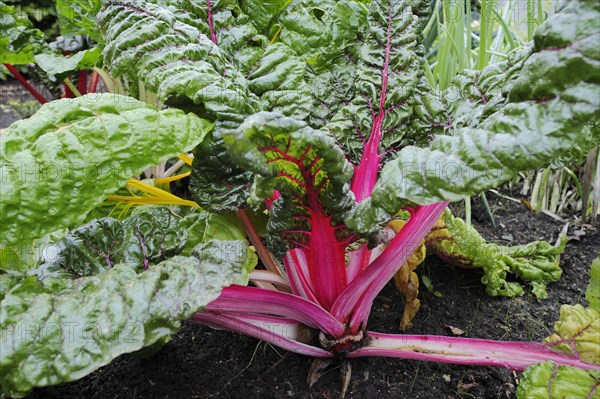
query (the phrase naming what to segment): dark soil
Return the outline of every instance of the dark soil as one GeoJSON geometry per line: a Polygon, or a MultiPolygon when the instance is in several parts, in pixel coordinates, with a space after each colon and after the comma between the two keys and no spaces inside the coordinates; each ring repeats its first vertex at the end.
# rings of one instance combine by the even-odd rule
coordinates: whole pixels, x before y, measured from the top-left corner
{"type": "MultiPolygon", "coordinates": [[[[340,390],[339,368],[327,373],[311,390],[305,380],[311,359],[303,356],[292,354],[255,339],[225,331],[219,331],[186,322],[183,327],[161,351],[146,360],[124,355],[80,381],[35,391],[28,399],[51,399],[100,398],[104,399],[213,398],[337,398],[340,390]]],[[[564,273],[560,281],[548,287],[549,298],[539,303],[529,292],[517,299],[493,298],[486,295],[478,272],[452,268],[430,257],[418,270],[420,274],[429,276],[435,288],[442,296],[436,297],[423,288],[419,294],[422,304],[411,333],[422,334],[451,335],[448,325],[465,330],[467,337],[509,340],[540,340],[551,333],[553,323],[558,317],[561,304],[585,303],[584,295],[589,279],[589,265],[600,249],[600,232],[597,227],[583,225],[572,228],[586,233],[569,243],[561,261],[564,273]]],[[[519,375],[503,368],[459,366],[384,358],[373,358],[353,362],[353,376],[346,398],[514,398],[519,375]]],[[[540,239],[555,241],[564,224],[542,214],[536,215],[523,206],[488,193],[497,228],[492,228],[489,217],[478,200],[473,203],[473,223],[487,239],[507,244],[506,238],[512,235],[513,243],[524,243],[540,239]]],[[[378,297],[370,321],[369,330],[396,333],[404,300],[390,282],[378,297]]]]}

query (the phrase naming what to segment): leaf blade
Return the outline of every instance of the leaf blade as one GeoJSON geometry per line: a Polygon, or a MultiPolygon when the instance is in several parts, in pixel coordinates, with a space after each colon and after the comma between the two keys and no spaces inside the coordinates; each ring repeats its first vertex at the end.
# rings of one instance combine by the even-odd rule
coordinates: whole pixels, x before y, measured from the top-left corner
{"type": "Polygon", "coordinates": [[[194,147],[212,127],[210,123],[195,116],[171,109],[159,111],[148,105],[128,97],[106,94],[94,94],[72,100],[65,99],[46,104],[32,118],[15,123],[4,133],[0,153],[0,175],[3,181],[0,198],[0,213],[3,226],[0,242],[8,244],[29,240],[82,221],[89,211],[100,204],[104,198],[125,184],[128,178],[165,159],[173,157],[194,147]],[[139,152],[147,155],[141,157],[134,156],[139,152]]]}
{"type": "Polygon", "coordinates": [[[0,382],[3,392],[12,396],[22,396],[34,387],[51,385],[80,378],[109,362],[122,353],[132,352],[153,344],[177,330],[181,320],[189,317],[218,296],[222,288],[235,283],[246,284],[248,274],[242,270],[246,251],[228,252],[229,242],[212,242],[198,246],[194,257],[173,257],[138,275],[127,265],[118,265],[108,271],[95,276],[85,277],[67,283],[65,288],[57,292],[41,284],[31,277],[12,289],[0,303],[0,328],[5,338],[0,345],[0,382]],[[36,331],[38,339],[32,334],[23,339],[16,332],[22,325],[36,331]]]}
{"type": "Polygon", "coordinates": [[[494,187],[512,178],[518,171],[545,166],[575,143],[583,126],[599,119],[600,99],[596,94],[600,83],[594,73],[600,65],[600,57],[595,49],[597,31],[590,29],[600,17],[600,10],[590,1],[576,1],[567,4],[537,30],[535,48],[520,52],[511,75],[518,73],[518,77],[508,85],[508,92],[501,105],[494,104],[492,113],[485,118],[455,129],[451,135],[439,136],[426,148],[404,147],[396,158],[386,164],[369,200],[365,201],[347,222],[364,231],[394,215],[406,200],[427,205],[444,200],[456,201],[494,187]],[[582,65],[582,74],[571,74],[573,65],[582,65]],[[567,23],[580,29],[565,29],[567,23]],[[360,223],[361,217],[371,222],[360,223]],[[536,82],[532,88],[528,87],[529,82],[536,82]]]}

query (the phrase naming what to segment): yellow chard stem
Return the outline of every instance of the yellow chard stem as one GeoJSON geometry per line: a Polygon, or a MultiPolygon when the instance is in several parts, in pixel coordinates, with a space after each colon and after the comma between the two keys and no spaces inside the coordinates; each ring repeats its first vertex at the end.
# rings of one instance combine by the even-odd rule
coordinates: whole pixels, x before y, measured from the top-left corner
{"type": "MultiPolygon", "coordinates": [[[[157,205],[161,204],[168,205],[179,205],[199,208],[199,205],[193,201],[185,200],[158,188],[133,178],[128,181],[127,187],[136,189],[149,195],[147,196],[128,196],[114,195],[108,196],[108,199],[117,202],[127,202],[133,204],[150,204],[157,205]]],[[[182,178],[184,174],[175,177],[182,178]]]]}
{"type": "Polygon", "coordinates": [[[154,179],[154,183],[158,185],[168,183],[182,179],[186,177],[190,176],[191,172],[187,172],[178,175],[154,179]]]}

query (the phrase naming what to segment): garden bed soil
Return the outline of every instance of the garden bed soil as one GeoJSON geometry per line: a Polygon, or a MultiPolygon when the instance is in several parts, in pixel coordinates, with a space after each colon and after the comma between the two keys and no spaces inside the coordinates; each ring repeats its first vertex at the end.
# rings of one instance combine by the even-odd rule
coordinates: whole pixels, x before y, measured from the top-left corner
{"type": "Polygon", "coordinates": [[[23,102],[33,100],[33,96],[29,97],[28,93],[24,92],[21,86],[15,81],[12,80],[8,81],[4,81],[0,82],[0,129],[4,129],[20,119],[18,113],[6,105],[9,100],[18,99],[23,102]]]}
{"type": "MultiPolygon", "coordinates": [[[[250,398],[338,398],[340,391],[339,368],[333,369],[310,389],[306,381],[307,372],[311,361],[308,357],[292,354],[255,339],[186,322],[170,343],[150,358],[142,359],[126,354],[81,380],[60,386],[38,389],[28,399],[137,399],[250,398]]],[[[464,330],[465,336],[506,340],[541,340],[551,333],[553,324],[558,317],[561,304],[587,303],[583,297],[589,280],[589,265],[600,249],[600,232],[597,226],[574,225],[568,232],[580,231],[580,240],[570,240],[561,261],[564,273],[561,279],[548,287],[549,298],[538,303],[529,290],[521,297],[513,299],[488,297],[480,280],[481,272],[452,268],[430,257],[418,269],[419,275],[428,275],[441,297],[434,296],[422,287],[419,297],[422,305],[410,333],[421,334],[452,335],[449,326],[464,330]]],[[[519,374],[503,368],[459,366],[388,358],[365,358],[353,362],[352,378],[345,398],[421,398],[425,399],[468,398],[514,398],[519,374]]],[[[486,239],[505,244],[520,244],[540,239],[555,241],[564,224],[542,214],[536,215],[523,206],[488,193],[497,228],[492,227],[489,217],[479,200],[473,203],[473,223],[486,239]]],[[[403,299],[390,282],[377,298],[368,328],[373,331],[396,333],[403,308],[403,299]]]]}

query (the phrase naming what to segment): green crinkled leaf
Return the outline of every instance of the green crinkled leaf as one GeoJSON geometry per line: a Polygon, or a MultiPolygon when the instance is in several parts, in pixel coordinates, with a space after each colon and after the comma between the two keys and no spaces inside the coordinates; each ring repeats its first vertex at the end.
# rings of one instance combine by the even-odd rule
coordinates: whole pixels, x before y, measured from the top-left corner
{"type": "Polygon", "coordinates": [[[454,217],[447,208],[442,218],[445,229],[434,229],[426,239],[426,248],[448,263],[480,268],[485,272],[481,280],[486,286],[486,292],[490,295],[512,297],[523,294],[523,287],[517,282],[507,282],[508,275],[512,274],[532,286],[532,290],[537,299],[547,298],[546,283],[557,281],[563,273],[559,265],[560,255],[563,251],[567,241],[565,237],[561,238],[560,245],[555,246],[545,241],[536,241],[524,245],[506,246],[486,242],[484,238],[470,225],[459,218],[454,217]]]}
{"type": "Polygon", "coordinates": [[[103,40],[102,35],[99,30],[96,23],[96,15],[100,9],[102,4],[102,0],[56,0],[56,7],[58,14],[60,24],[61,34],[70,37],[80,35],[87,35],[97,43],[103,45],[103,40]]]}
{"type": "Polygon", "coordinates": [[[313,128],[319,129],[328,124],[336,113],[354,98],[356,89],[355,83],[356,67],[359,57],[361,43],[366,25],[367,8],[359,3],[344,1],[321,1],[307,0],[292,2],[282,13],[278,20],[278,39],[292,49],[308,64],[304,78],[310,88],[312,99],[308,121],[313,128]]]}
{"type": "Polygon", "coordinates": [[[281,13],[277,21],[277,35],[277,39],[292,49],[316,70],[331,69],[330,63],[341,57],[343,58],[349,47],[354,47],[359,36],[365,28],[368,10],[364,5],[351,1],[330,1],[303,0],[299,1],[292,1],[281,13]]]}
{"type": "Polygon", "coordinates": [[[247,235],[237,215],[233,213],[227,213],[217,214],[206,212],[199,213],[193,212],[187,214],[182,222],[189,234],[188,244],[185,245],[182,254],[189,255],[197,243],[204,243],[212,240],[229,241],[244,241],[247,235]]]}
{"type": "Polygon", "coordinates": [[[7,5],[3,2],[0,2],[0,29],[1,33],[0,40],[0,63],[5,63],[13,65],[18,65],[27,64],[34,61],[34,55],[41,51],[45,46],[43,31],[34,28],[32,23],[25,17],[19,16],[13,7],[7,5]]]}
{"type": "Polygon", "coordinates": [[[317,212],[338,221],[354,202],[349,192],[349,181],[352,174],[352,168],[333,138],[325,132],[312,129],[306,123],[275,113],[262,112],[249,117],[237,130],[224,133],[223,137],[232,157],[240,166],[258,174],[252,189],[252,195],[258,199],[270,198],[275,188],[283,196],[283,200],[277,200],[271,212],[268,227],[271,238],[279,241],[283,233],[287,242],[304,242],[307,236],[297,231],[310,231],[311,227],[309,220],[317,212]]]}
{"type": "Polygon", "coordinates": [[[554,334],[546,338],[543,342],[558,350],[567,353],[573,353],[578,355],[580,359],[593,363],[600,364],[600,312],[591,308],[585,308],[578,304],[573,306],[567,305],[562,305],[560,311],[560,319],[554,325],[554,334]]]}
{"type": "Polygon", "coordinates": [[[597,50],[597,30],[600,12],[593,1],[575,1],[561,4],[562,8],[537,30],[534,48],[529,53],[521,51],[521,61],[511,74],[519,74],[510,84],[504,103],[491,106],[493,112],[488,117],[464,120],[465,126],[449,130],[450,135],[436,137],[428,148],[406,147],[399,152],[397,158],[385,166],[369,200],[347,221],[352,225],[360,225],[356,219],[394,214],[405,200],[424,204],[448,200],[458,200],[496,186],[513,177],[518,171],[545,166],[575,143],[581,130],[585,124],[598,120],[600,104],[598,73],[600,66],[600,54],[597,50]]]}
{"type": "Polygon", "coordinates": [[[246,15],[251,16],[251,22],[257,30],[263,34],[267,34],[270,26],[274,19],[291,0],[242,0],[238,2],[240,7],[246,15]]]}
{"type": "Polygon", "coordinates": [[[174,14],[178,20],[197,29],[202,34],[218,45],[219,49],[230,63],[245,76],[249,73],[257,59],[259,59],[268,41],[267,37],[263,35],[263,23],[268,23],[277,13],[279,9],[273,0],[269,2],[225,0],[211,1],[210,6],[205,2],[199,2],[172,0],[150,0],[149,2],[165,8],[174,14]]]}
{"type": "Polygon", "coordinates": [[[364,43],[360,49],[355,80],[355,95],[353,100],[339,111],[327,127],[332,131],[352,161],[359,164],[368,147],[374,147],[373,152],[380,154],[385,148],[389,151],[397,150],[406,145],[426,142],[427,138],[426,132],[415,129],[412,123],[414,106],[419,103],[421,97],[418,87],[422,73],[421,56],[422,50],[418,44],[421,39],[420,18],[412,13],[412,6],[417,6],[418,1],[381,0],[371,2],[367,22],[368,26],[364,43]]]}
{"type": "Polygon", "coordinates": [[[83,221],[87,213],[102,202],[104,198],[125,184],[128,178],[159,162],[189,150],[199,143],[212,126],[209,122],[173,109],[157,111],[153,107],[128,97],[109,94],[93,94],[74,99],[65,99],[46,104],[33,117],[11,125],[3,135],[0,150],[0,176],[2,180],[0,195],[0,214],[3,227],[0,238],[3,245],[25,242],[48,233],[83,221]]]}
{"type": "Polygon", "coordinates": [[[79,70],[87,70],[92,69],[101,58],[101,51],[98,47],[93,49],[84,50],[67,57],[54,53],[44,53],[35,55],[35,61],[41,69],[54,79],[59,81],[63,81],[68,76],[79,70]]]}
{"type": "Polygon", "coordinates": [[[587,288],[586,293],[586,298],[590,304],[590,308],[600,312],[600,256],[592,262],[591,269],[591,273],[590,282],[587,288]]]}
{"type": "Polygon", "coordinates": [[[307,64],[304,79],[309,88],[312,99],[308,106],[310,115],[307,121],[312,127],[319,129],[326,125],[342,107],[354,98],[356,66],[358,61],[363,31],[366,25],[367,8],[362,4],[346,1],[323,1],[305,0],[291,2],[281,13],[272,29],[272,35],[291,49],[307,64]]]}
{"type": "MultiPolygon", "coordinates": [[[[184,255],[188,255],[192,253],[194,246],[198,243],[205,243],[212,240],[229,241],[241,241],[246,242],[246,238],[247,234],[240,220],[236,214],[232,213],[225,213],[217,214],[206,212],[202,212],[199,214],[192,213],[187,215],[182,222],[186,229],[189,236],[187,243],[180,254],[184,255]]],[[[243,266],[244,270],[251,272],[257,266],[258,258],[255,252],[248,247],[246,256],[246,260],[243,266]]]]}
{"type": "Polygon", "coordinates": [[[125,77],[131,92],[137,93],[137,82],[141,81],[149,90],[158,94],[159,99],[175,105],[181,102],[199,104],[202,108],[194,107],[197,113],[224,121],[241,122],[245,116],[252,113],[258,109],[258,99],[248,91],[247,84],[242,74],[235,69],[227,60],[227,55],[208,37],[195,27],[184,22],[170,10],[142,0],[112,0],[104,3],[101,11],[98,15],[98,23],[105,35],[106,45],[104,52],[105,61],[113,75],[125,77]]]}
{"type": "Polygon", "coordinates": [[[506,103],[506,97],[519,73],[524,62],[532,50],[528,47],[516,49],[509,53],[506,60],[486,66],[483,70],[464,70],[455,77],[447,88],[441,92],[430,89],[428,94],[418,106],[415,112],[419,117],[422,124],[422,128],[427,129],[430,134],[452,133],[456,129],[467,127],[477,127],[490,116],[499,110],[506,103]]]}
{"type": "Polygon", "coordinates": [[[44,237],[25,243],[20,243],[16,245],[0,248],[0,270],[12,274],[25,275],[28,271],[37,267],[39,263],[48,258],[54,256],[54,246],[67,232],[66,228],[46,235],[44,237]]]}
{"type": "MultiPolygon", "coordinates": [[[[142,206],[135,209],[130,216],[121,221],[108,217],[97,219],[67,233],[65,237],[49,248],[52,255],[45,258],[46,263],[40,266],[34,273],[40,278],[76,278],[98,274],[107,271],[115,264],[125,264],[139,272],[174,256],[179,255],[190,256],[197,245],[213,240],[226,241],[245,241],[246,234],[240,222],[235,215],[217,215],[191,208],[168,206],[142,206]]],[[[248,250],[247,266],[251,271],[256,265],[256,255],[248,250]]]]}
{"type": "Polygon", "coordinates": [[[276,43],[267,47],[252,72],[248,76],[250,89],[260,97],[261,109],[280,113],[301,120],[306,118],[310,111],[312,101],[309,87],[304,78],[306,64],[301,58],[296,56],[292,49],[280,43],[276,43]]]}
{"type": "Polygon", "coordinates": [[[600,372],[597,370],[584,370],[569,366],[558,365],[552,362],[548,361],[528,367],[521,376],[519,385],[517,389],[517,399],[554,399],[581,398],[596,399],[600,398],[600,390],[597,389],[600,384],[600,372]]]}
{"type": "Polygon", "coordinates": [[[218,132],[212,132],[196,149],[190,179],[189,189],[195,201],[204,209],[214,212],[225,210],[232,211],[244,206],[248,197],[252,173],[241,168],[234,164],[221,138],[214,135],[218,132]]]}
{"type": "Polygon", "coordinates": [[[64,238],[56,244],[56,253],[44,273],[59,271],[75,277],[95,275],[108,270],[115,264],[125,264],[139,272],[150,266],[179,254],[189,245],[193,247],[202,241],[188,242],[188,232],[185,226],[201,216],[196,212],[183,212],[178,209],[164,206],[144,206],[136,209],[132,215],[121,221],[108,217],[94,220],[68,232],[64,238]]]}
{"type": "Polygon", "coordinates": [[[310,115],[307,121],[314,128],[318,129],[330,123],[332,119],[342,107],[354,97],[355,91],[355,83],[356,61],[352,56],[344,56],[331,61],[327,63],[327,69],[321,69],[317,70],[312,66],[307,66],[306,79],[310,87],[313,103],[310,111],[310,115]]]}
{"type": "Polygon", "coordinates": [[[35,387],[52,385],[81,378],[109,362],[121,354],[135,351],[152,344],[177,331],[183,319],[188,318],[212,300],[216,299],[223,288],[232,284],[247,284],[248,273],[242,268],[246,255],[244,242],[211,241],[196,248],[192,257],[177,256],[152,267],[139,275],[129,266],[120,264],[101,274],[69,281],[61,291],[54,291],[30,277],[11,289],[0,303],[0,331],[3,338],[0,342],[0,384],[4,393],[15,397],[22,396],[35,387]]]}

